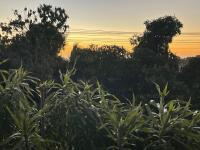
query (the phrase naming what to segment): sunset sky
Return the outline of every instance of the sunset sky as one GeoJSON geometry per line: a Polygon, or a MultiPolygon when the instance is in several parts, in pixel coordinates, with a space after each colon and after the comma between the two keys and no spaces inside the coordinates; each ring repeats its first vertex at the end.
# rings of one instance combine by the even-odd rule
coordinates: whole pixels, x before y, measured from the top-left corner
{"type": "Polygon", "coordinates": [[[131,50],[131,47],[129,43],[129,40],[133,34],[139,34],[143,32],[145,28],[143,24],[145,20],[149,20],[166,15],[175,15],[184,25],[181,35],[175,38],[171,46],[172,51],[179,56],[184,57],[200,55],[200,0],[0,0],[0,21],[6,21],[12,17],[12,12],[15,8],[21,10],[25,7],[34,9],[40,4],[51,4],[54,6],[60,6],[65,9],[70,18],[69,17],[68,23],[70,27],[65,49],[62,53],[63,57],[68,57],[70,54],[72,46],[76,43],[83,47],[87,46],[92,43],[101,45],[108,44],[115,44],[121,46],[123,46],[129,50],[131,50]]]}

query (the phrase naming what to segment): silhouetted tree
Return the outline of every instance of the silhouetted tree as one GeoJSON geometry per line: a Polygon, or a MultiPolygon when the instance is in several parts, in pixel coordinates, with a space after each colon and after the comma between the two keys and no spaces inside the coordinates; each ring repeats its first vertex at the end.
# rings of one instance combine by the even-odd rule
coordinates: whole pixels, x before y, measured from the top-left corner
{"type": "Polygon", "coordinates": [[[146,29],[142,36],[138,37],[135,37],[131,38],[131,44],[135,46],[133,55],[133,59],[142,65],[153,67],[151,66],[159,66],[170,65],[173,69],[178,70],[178,57],[171,52],[170,53],[169,47],[169,43],[171,43],[174,36],[178,35],[176,34],[181,34],[181,29],[183,26],[181,22],[175,17],[171,16],[166,16],[151,21],[147,21],[144,23],[146,27],[146,29]]]}
{"type": "Polygon", "coordinates": [[[35,10],[29,10],[25,8],[23,13],[24,15],[20,14],[16,9],[14,13],[15,18],[8,23],[1,23],[0,27],[2,32],[1,37],[1,42],[5,48],[4,52],[5,57],[9,59],[9,63],[12,68],[16,68],[22,65],[27,69],[32,72],[38,77],[43,80],[52,78],[54,72],[57,66],[56,62],[65,61],[60,59],[57,55],[64,46],[65,44],[65,35],[67,27],[68,27],[66,23],[68,17],[64,9],[59,8],[55,7],[55,8],[49,5],[41,5],[35,10]]]}
{"type": "Polygon", "coordinates": [[[136,44],[137,46],[135,47],[140,48],[148,48],[157,53],[155,54],[165,55],[169,56],[169,43],[171,43],[174,36],[178,35],[176,34],[181,34],[181,29],[183,26],[181,22],[175,17],[171,16],[167,16],[163,17],[150,21],[149,20],[144,23],[146,27],[146,29],[142,36],[137,38],[132,37],[131,42],[134,46],[136,44]]]}
{"type": "Polygon", "coordinates": [[[139,85],[138,89],[141,89],[140,94],[144,96],[145,95],[155,95],[153,87],[154,87],[153,82],[155,82],[163,86],[168,82],[172,91],[177,91],[177,86],[181,83],[176,83],[176,79],[179,67],[178,66],[179,62],[179,58],[171,52],[170,53],[169,45],[172,41],[173,37],[177,35],[177,34],[181,34],[181,29],[183,26],[181,22],[175,17],[171,16],[166,16],[154,20],[145,22],[146,29],[143,34],[143,35],[139,37],[135,37],[131,38],[131,44],[135,45],[132,55],[133,62],[139,67],[141,71],[140,73],[143,78],[139,85]]]}

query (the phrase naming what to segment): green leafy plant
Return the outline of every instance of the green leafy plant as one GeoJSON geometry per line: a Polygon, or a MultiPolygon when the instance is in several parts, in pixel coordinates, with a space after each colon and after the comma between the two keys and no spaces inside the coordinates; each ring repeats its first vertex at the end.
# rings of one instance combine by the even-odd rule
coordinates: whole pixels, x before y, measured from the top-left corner
{"type": "Polygon", "coordinates": [[[199,116],[198,112],[194,117],[194,113],[190,108],[190,101],[186,102],[185,102],[178,100],[172,100],[167,103],[165,102],[165,98],[168,94],[169,92],[166,85],[162,92],[160,88],[156,83],[156,85],[157,89],[160,96],[160,101],[161,102],[157,103],[153,100],[151,100],[149,106],[147,103],[146,105],[146,109],[148,114],[147,117],[147,122],[146,122],[149,129],[148,137],[146,140],[147,147],[146,145],[145,149],[192,149],[190,150],[198,149],[198,147],[197,143],[199,143],[200,139],[199,129],[195,127],[197,126],[197,124],[200,120],[199,121],[199,116]],[[194,121],[191,120],[196,120],[194,121]]]}
{"type": "Polygon", "coordinates": [[[19,69],[6,71],[7,70],[1,70],[0,73],[1,74],[0,81],[1,79],[0,86],[0,132],[1,132],[0,139],[3,140],[12,133],[13,128],[12,127],[10,124],[12,119],[11,118],[6,108],[7,107],[8,107],[12,110],[17,110],[18,106],[19,99],[21,99],[21,97],[25,97],[31,101],[33,100],[33,90],[30,86],[36,84],[36,79],[32,77],[30,77],[28,72],[26,72],[21,66],[19,69]]]}
{"type": "MultiPolygon", "coordinates": [[[[101,108],[102,112],[101,117],[102,126],[100,128],[106,129],[107,135],[113,142],[115,144],[110,146],[106,149],[113,149],[122,150],[135,148],[134,147],[135,144],[134,141],[140,139],[140,137],[137,137],[136,134],[139,130],[141,130],[144,123],[143,112],[141,105],[142,104],[136,105],[134,100],[132,103],[130,103],[126,104],[122,103],[116,98],[114,96],[114,100],[112,101],[104,98],[104,96],[103,97],[100,102],[101,104],[101,108]]],[[[103,90],[101,93],[104,95],[104,94],[103,90]]]]}
{"type": "Polygon", "coordinates": [[[7,138],[6,143],[7,144],[9,145],[13,145],[13,149],[19,149],[30,150],[34,148],[35,149],[43,149],[42,146],[42,144],[44,141],[40,135],[39,134],[39,120],[42,116],[43,110],[41,111],[39,111],[34,107],[29,104],[29,102],[24,99],[21,99],[19,102],[19,107],[17,110],[13,111],[11,111],[8,107],[7,109],[13,120],[14,132],[12,135],[7,138]]]}
{"type": "Polygon", "coordinates": [[[18,69],[5,71],[1,69],[0,98],[0,127],[1,134],[0,149],[33,150],[37,149],[76,150],[92,149],[97,150],[105,149],[120,150],[136,149],[157,150],[169,149],[173,150],[198,150],[200,142],[200,112],[190,109],[192,103],[179,100],[166,100],[169,93],[167,84],[162,91],[158,84],[155,84],[160,97],[159,102],[152,100],[144,106],[142,103],[137,104],[135,98],[129,102],[123,103],[118,98],[104,90],[100,84],[93,85],[83,81],[75,82],[70,77],[75,74],[75,70],[69,71],[65,74],[60,73],[60,83],[56,83],[53,80],[41,82],[36,78],[32,77],[21,67],[18,69]]]}

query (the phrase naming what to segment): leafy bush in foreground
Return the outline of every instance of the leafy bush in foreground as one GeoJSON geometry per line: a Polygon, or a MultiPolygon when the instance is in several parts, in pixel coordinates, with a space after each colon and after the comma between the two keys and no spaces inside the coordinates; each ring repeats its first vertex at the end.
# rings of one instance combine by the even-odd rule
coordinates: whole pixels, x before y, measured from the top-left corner
{"type": "Polygon", "coordinates": [[[29,76],[29,74],[21,68],[15,70],[1,71],[0,98],[0,129],[1,133],[0,140],[0,149],[34,150],[38,149],[67,150],[82,150],[86,149],[97,150],[107,149],[116,150],[141,149],[151,150],[157,149],[161,150],[166,149],[172,149],[198,150],[200,142],[200,112],[191,110],[190,107],[190,101],[186,102],[178,100],[169,100],[166,104],[165,98],[169,92],[167,86],[162,90],[156,85],[160,98],[159,103],[156,103],[157,100],[150,100],[149,104],[137,104],[134,98],[126,103],[122,103],[119,99],[103,90],[99,84],[93,85],[83,82],[76,83],[69,78],[75,71],[71,71],[60,75],[61,83],[56,83],[53,81],[46,81],[41,83],[39,80],[29,76]]]}

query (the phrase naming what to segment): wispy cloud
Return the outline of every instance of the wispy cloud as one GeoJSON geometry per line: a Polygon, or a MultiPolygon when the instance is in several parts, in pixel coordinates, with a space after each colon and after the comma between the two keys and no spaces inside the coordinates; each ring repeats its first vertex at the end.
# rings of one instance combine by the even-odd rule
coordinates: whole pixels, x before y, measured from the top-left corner
{"type": "MultiPolygon", "coordinates": [[[[98,30],[82,29],[69,29],[68,33],[72,34],[76,34],[74,33],[79,34],[120,34],[118,35],[125,34],[142,34],[142,32],[134,31],[120,31],[104,30],[100,29],[98,30]]],[[[200,36],[200,32],[186,32],[182,33],[182,35],[191,36],[200,36]]]]}

